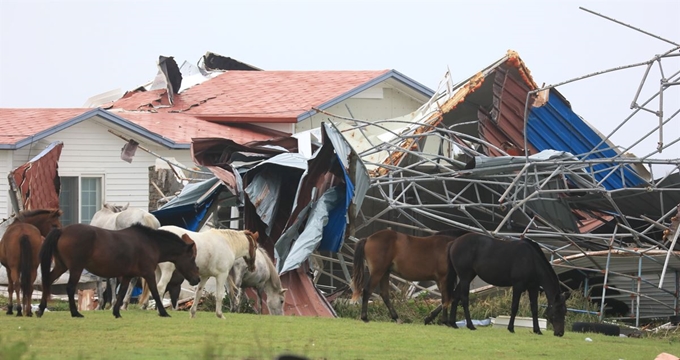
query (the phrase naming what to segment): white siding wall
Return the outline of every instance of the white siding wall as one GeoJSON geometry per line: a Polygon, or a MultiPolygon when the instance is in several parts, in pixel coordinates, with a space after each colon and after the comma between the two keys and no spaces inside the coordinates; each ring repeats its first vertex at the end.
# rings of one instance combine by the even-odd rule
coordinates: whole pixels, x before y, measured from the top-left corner
{"type": "MultiPolygon", "coordinates": [[[[382,94],[382,98],[375,98],[376,89],[372,87],[369,91],[373,98],[362,98],[361,93],[357,96],[335,105],[325,110],[329,113],[349,118],[354,118],[368,121],[389,119],[401,116],[406,115],[418,109],[423,104],[393,88],[383,88],[382,94]]],[[[297,124],[296,131],[298,132],[315,128],[320,126],[321,122],[328,121],[329,116],[324,114],[316,114],[311,117],[297,124]]],[[[404,125],[395,125],[396,128],[404,125]]]]}
{"type": "Polygon", "coordinates": [[[9,185],[7,177],[12,168],[12,151],[8,150],[0,150],[0,174],[3,174],[0,177],[0,219],[6,219],[10,213],[10,209],[11,205],[8,197],[9,185]]]}
{"type": "MultiPolygon", "coordinates": [[[[127,132],[122,129],[103,120],[96,120],[92,119],[77,124],[47,138],[39,145],[33,144],[32,156],[38,154],[45,146],[53,141],[62,141],[64,145],[59,163],[59,176],[103,176],[104,202],[120,204],[130,203],[131,207],[148,209],[149,190],[148,177],[148,167],[155,164],[155,157],[140,149],[136,151],[132,163],[128,163],[120,159],[121,149],[126,141],[108,132],[108,128],[128,138],[133,138],[143,146],[157,153],[162,156],[173,157],[185,165],[191,167],[195,166],[192,162],[189,149],[183,150],[171,150],[148,143],[144,143],[140,136],[127,132]]],[[[14,167],[21,165],[27,161],[28,153],[28,147],[15,151],[14,167]]],[[[5,190],[0,196],[0,206],[7,198],[5,190]]]]}

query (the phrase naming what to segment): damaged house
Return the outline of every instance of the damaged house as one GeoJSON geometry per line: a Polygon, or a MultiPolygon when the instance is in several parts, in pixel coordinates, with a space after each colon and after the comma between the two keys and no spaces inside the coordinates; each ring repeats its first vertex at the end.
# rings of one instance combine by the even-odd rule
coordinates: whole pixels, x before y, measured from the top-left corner
{"type": "MultiPolygon", "coordinates": [[[[209,138],[225,139],[234,144],[257,144],[274,155],[288,148],[300,148],[304,157],[295,170],[312,158],[313,149],[340,151],[339,135],[318,130],[327,117],[322,111],[330,111],[351,118],[380,120],[416,110],[433,95],[433,91],[394,70],[364,71],[262,71],[250,65],[208,52],[195,66],[185,62],[179,66],[173,58],[159,57],[157,76],[150,82],[130,91],[124,92],[114,90],[88,99],[85,109],[0,109],[0,166],[8,173],[30,160],[48,146],[58,148],[60,191],[59,204],[65,212],[64,224],[79,222],[87,223],[104,202],[124,204],[149,210],[151,195],[155,192],[148,169],[159,160],[171,162],[173,169],[183,168],[187,178],[204,178],[209,173],[202,163],[196,163],[191,148],[193,140],[209,138]],[[265,143],[270,139],[289,138],[294,133],[299,135],[285,146],[265,143]]],[[[38,205],[24,201],[41,188],[47,188],[56,193],[55,172],[48,176],[40,176],[42,183],[28,180],[34,191],[20,190],[20,200],[14,205],[6,195],[11,185],[7,178],[0,178],[0,216],[7,217],[18,207],[28,209],[38,205]]],[[[227,193],[243,196],[237,183],[226,178],[227,193]]],[[[328,162],[332,167],[322,173],[342,177],[342,166],[328,162]]],[[[290,313],[308,306],[292,303],[287,308],[290,313]]],[[[317,314],[332,315],[332,310],[322,304],[317,314]]],[[[300,276],[306,288],[309,293],[313,285],[300,276]]],[[[239,205],[232,196],[230,205],[239,205]]],[[[288,297],[295,301],[295,290],[288,297]]],[[[273,246],[269,246],[270,254],[274,257],[273,246]]],[[[248,154],[240,161],[249,161],[248,154]]]]}

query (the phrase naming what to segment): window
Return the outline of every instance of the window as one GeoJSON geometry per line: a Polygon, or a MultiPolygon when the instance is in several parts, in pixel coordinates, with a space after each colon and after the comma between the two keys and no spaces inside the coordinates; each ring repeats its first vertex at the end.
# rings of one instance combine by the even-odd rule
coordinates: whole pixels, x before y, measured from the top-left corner
{"type": "Polygon", "coordinates": [[[61,176],[61,188],[59,198],[62,211],[61,221],[64,226],[69,224],[80,223],[89,224],[93,216],[102,207],[102,177],[82,177],[61,176]]]}

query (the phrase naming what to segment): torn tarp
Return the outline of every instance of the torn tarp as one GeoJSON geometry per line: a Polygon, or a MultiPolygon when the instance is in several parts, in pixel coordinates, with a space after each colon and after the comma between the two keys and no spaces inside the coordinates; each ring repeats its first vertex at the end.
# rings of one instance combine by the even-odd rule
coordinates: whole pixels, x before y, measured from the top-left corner
{"type": "Polygon", "coordinates": [[[63,146],[62,142],[57,141],[52,143],[36,156],[26,163],[11,171],[9,179],[12,188],[11,199],[16,202],[13,206],[15,210],[56,209],[60,207],[59,199],[60,185],[60,178],[58,174],[58,162],[63,146]]]}
{"type": "Polygon", "coordinates": [[[198,231],[199,226],[206,215],[208,210],[224,188],[224,186],[218,178],[215,177],[201,182],[187,184],[182,190],[179,195],[157,210],[151,212],[159,221],[163,225],[175,225],[193,231],[198,231]]]}

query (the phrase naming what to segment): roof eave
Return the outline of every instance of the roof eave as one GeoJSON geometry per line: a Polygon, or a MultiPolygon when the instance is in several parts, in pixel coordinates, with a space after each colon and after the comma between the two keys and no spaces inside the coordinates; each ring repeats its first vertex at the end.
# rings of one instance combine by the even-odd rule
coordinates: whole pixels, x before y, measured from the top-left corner
{"type": "Polygon", "coordinates": [[[136,124],[113,113],[107,111],[100,108],[96,108],[85,112],[82,114],[37,133],[32,136],[20,140],[13,144],[0,144],[0,150],[16,150],[64,130],[67,128],[94,117],[99,117],[104,119],[128,130],[146,139],[167,147],[173,149],[189,149],[191,144],[176,143],[158,134],[152,132],[136,124]]]}
{"type": "MultiPolygon", "coordinates": [[[[372,87],[389,79],[393,79],[400,82],[429,99],[436,93],[433,90],[418,82],[393,69],[349,91],[318,106],[317,108],[321,110],[325,110],[362,92],[372,87]]],[[[317,110],[312,109],[300,114],[297,118],[297,122],[303,121],[317,113],[317,110]]]]}

